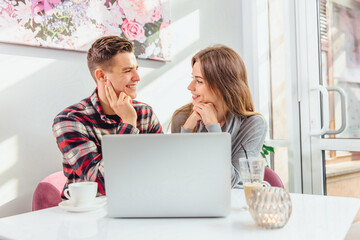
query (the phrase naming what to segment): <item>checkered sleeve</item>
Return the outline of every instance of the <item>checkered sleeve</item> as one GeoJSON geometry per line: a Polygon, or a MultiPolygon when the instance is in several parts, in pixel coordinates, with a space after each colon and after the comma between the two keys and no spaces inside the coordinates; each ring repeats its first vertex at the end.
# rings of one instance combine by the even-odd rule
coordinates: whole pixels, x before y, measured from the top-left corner
{"type": "Polygon", "coordinates": [[[53,133],[56,138],[57,144],[63,155],[63,167],[64,173],[68,180],[64,188],[65,189],[69,183],[81,180],[98,182],[98,189],[99,193],[105,195],[104,178],[104,169],[102,159],[101,148],[95,143],[95,139],[91,138],[83,122],[74,118],[63,116],[59,116],[55,118],[53,126],[53,133]]]}
{"type": "Polygon", "coordinates": [[[161,124],[160,123],[157,117],[154,112],[153,112],[151,108],[150,108],[149,131],[147,132],[152,133],[163,133],[161,124]]]}
{"type": "Polygon", "coordinates": [[[117,134],[137,134],[139,133],[139,129],[135,127],[130,124],[125,123],[121,123],[120,125],[119,123],[119,126],[117,130],[117,134]]]}

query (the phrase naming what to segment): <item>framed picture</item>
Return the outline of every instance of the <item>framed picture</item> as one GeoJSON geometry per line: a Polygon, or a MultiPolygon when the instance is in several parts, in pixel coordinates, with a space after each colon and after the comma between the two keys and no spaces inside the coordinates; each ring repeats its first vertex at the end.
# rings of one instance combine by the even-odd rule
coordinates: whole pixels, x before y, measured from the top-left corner
{"type": "Polygon", "coordinates": [[[170,11],[169,0],[20,0],[16,1],[10,0],[0,0],[0,41],[10,43],[23,44],[50,48],[54,48],[78,51],[87,51],[93,42],[98,38],[103,36],[114,35],[125,37],[134,43],[134,47],[135,55],[139,58],[165,61],[170,60],[170,11]]]}

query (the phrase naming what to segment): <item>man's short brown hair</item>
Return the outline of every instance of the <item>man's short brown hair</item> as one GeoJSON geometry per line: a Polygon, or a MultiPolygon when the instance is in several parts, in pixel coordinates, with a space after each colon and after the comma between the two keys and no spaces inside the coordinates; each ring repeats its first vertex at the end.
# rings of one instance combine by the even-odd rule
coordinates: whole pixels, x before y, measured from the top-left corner
{"type": "Polygon", "coordinates": [[[96,83],[95,69],[99,67],[109,70],[111,66],[111,61],[113,57],[118,53],[127,52],[133,52],[133,46],[131,42],[125,38],[117,36],[107,36],[98,39],[93,43],[91,47],[88,51],[87,57],[87,61],[90,72],[96,83]]]}

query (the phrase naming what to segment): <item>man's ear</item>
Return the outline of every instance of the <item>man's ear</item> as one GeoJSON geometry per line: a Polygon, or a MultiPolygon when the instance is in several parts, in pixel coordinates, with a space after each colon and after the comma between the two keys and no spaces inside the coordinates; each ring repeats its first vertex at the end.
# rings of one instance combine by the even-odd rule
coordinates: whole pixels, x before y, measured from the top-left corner
{"type": "Polygon", "coordinates": [[[95,74],[95,78],[96,76],[97,81],[105,83],[106,81],[104,70],[100,68],[97,68],[94,72],[95,74]]]}

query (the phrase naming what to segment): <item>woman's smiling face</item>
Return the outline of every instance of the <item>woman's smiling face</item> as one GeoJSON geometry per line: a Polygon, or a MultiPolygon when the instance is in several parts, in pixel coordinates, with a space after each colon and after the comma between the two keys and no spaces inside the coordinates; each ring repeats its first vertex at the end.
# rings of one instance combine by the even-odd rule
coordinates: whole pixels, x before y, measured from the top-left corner
{"type": "Polygon", "coordinates": [[[203,76],[201,70],[201,63],[197,61],[193,66],[192,73],[192,80],[190,84],[188,86],[188,90],[191,91],[194,106],[198,103],[213,103],[215,106],[215,103],[221,101],[221,97],[217,96],[214,92],[210,87],[206,80],[203,76]]]}

